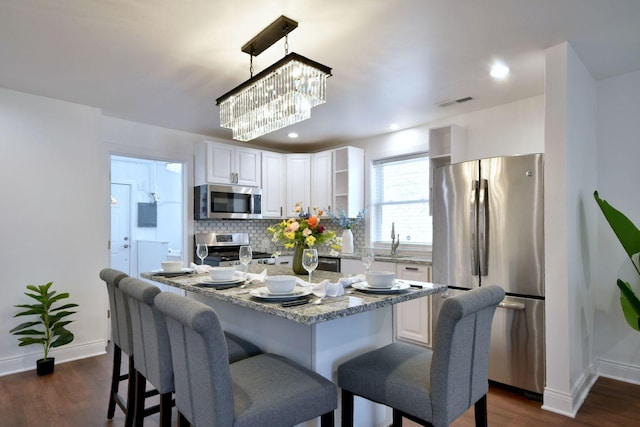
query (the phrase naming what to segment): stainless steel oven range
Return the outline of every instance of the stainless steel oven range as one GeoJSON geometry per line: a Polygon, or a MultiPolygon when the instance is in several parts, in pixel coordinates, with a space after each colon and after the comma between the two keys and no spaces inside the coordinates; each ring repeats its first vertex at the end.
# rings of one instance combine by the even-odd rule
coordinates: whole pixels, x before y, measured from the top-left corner
{"type": "MultiPolygon", "coordinates": [[[[219,233],[213,232],[211,233],[203,233],[195,234],[194,245],[194,262],[199,264],[201,260],[197,257],[196,252],[197,244],[202,243],[207,245],[208,250],[208,254],[204,261],[205,264],[212,266],[222,266],[239,265],[239,247],[245,245],[250,245],[250,241],[248,233],[219,233]]],[[[275,260],[269,253],[252,250],[252,263],[269,264],[275,264],[275,260]]]]}

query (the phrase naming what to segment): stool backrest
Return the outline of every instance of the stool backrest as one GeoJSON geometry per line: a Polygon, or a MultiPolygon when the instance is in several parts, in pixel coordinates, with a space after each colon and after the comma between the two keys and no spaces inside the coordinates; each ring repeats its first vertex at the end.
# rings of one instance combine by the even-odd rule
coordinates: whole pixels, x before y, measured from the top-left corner
{"type": "Polygon", "coordinates": [[[133,348],[131,330],[131,324],[129,316],[128,303],[119,288],[120,281],[129,276],[125,273],[111,268],[106,268],[101,270],[99,274],[101,279],[106,283],[110,307],[110,312],[112,335],[113,342],[127,355],[133,355],[133,348]]]}
{"type": "Polygon", "coordinates": [[[433,409],[433,425],[447,425],[464,412],[488,392],[488,365],[490,338],[493,315],[497,306],[505,296],[502,288],[495,286],[485,286],[461,293],[447,299],[443,304],[437,323],[434,336],[433,358],[431,366],[431,394],[433,409]]]}
{"type": "Polygon", "coordinates": [[[228,351],[224,333],[215,311],[210,307],[200,302],[168,292],[163,292],[155,297],[155,304],[159,311],[164,313],[170,339],[175,377],[176,406],[192,425],[216,425],[223,426],[232,425],[234,421],[234,402],[231,376],[228,359],[228,351]]]}
{"type": "Polygon", "coordinates": [[[118,286],[126,297],[130,313],[133,342],[133,348],[135,356],[135,368],[162,394],[172,392],[174,388],[174,380],[171,350],[164,315],[157,310],[154,305],[154,298],[161,292],[159,288],[139,279],[129,277],[122,280],[118,286]]]}

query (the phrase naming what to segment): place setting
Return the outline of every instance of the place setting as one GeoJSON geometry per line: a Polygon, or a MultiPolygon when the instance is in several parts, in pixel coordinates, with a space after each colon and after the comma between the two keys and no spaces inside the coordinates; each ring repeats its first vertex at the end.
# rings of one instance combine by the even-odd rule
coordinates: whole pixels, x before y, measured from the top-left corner
{"type": "Polygon", "coordinates": [[[214,288],[219,290],[236,287],[242,284],[246,281],[246,277],[243,275],[238,275],[234,267],[228,266],[230,267],[210,267],[208,273],[210,277],[204,278],[195,285],[195,286],[207,288],[214,288]]]}
{"type": "Polygon", "coordinates": [[[183,267],[182,261],[162,261],[161,263],[162,269],[153,270],[151,274],[166,277],[175,277],[194,273],[193,272],[193,268],[189,268],[183,267]]]}
{"type": "Polygon", "coordinates": [[[298,285],[296,276],[278,275],[275,276],[269,276],[265,278],[265,286],[250,290],[249,295],[258,299],[269,302],[286,302],[300,300],[307,297],[312,294],[312,290],[298,285]]]}
{"type": "Polygon", "coordinates": [[[411,284],[404,282],[395,280],[395,272],[377,271],[373,271],[365,273],[366,281],[353,283],[351,287],[361,292],[369,294],[390,294],[401,293],[411,288],[411,284]]]}

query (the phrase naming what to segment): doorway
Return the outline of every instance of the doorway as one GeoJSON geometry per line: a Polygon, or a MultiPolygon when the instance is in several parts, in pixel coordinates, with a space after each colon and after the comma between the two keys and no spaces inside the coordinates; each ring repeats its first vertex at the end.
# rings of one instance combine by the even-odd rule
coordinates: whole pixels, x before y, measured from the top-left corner
{"type": "Polygon", "coordinates": [[[184,196],[183,191],[183,163],[112,155],[111,160],[111,238],[110,243],[111,267],[124,272],[133,277],[139,277],[140,273],[159,269],[163,260],[183,260],[183,228],[184,196]]]}

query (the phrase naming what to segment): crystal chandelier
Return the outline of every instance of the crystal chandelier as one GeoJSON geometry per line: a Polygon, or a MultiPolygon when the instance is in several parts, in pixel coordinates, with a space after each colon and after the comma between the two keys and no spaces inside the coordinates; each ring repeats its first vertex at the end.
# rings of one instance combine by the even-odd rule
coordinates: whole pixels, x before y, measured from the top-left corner
{"type": "MultiPolygon", "coordinates": [[[[220,123],[222,127],[229,128],[233,131],[232,138],[241,141],[248,141],[263,135],[309,118],[312,108],[326,102],[326,80],[331,74],[331,68],[295,53],[290,53],[280,60],[217,99],[217,104],[220,108],[220,123]]],[[[253,58],[297,27],[297,22],[282,16],[243,46],[242,51],[251,54],[251,75],[253,66],[253,58]]],[[[289,44],[285,43],[285,54],[289,44]]]]}

